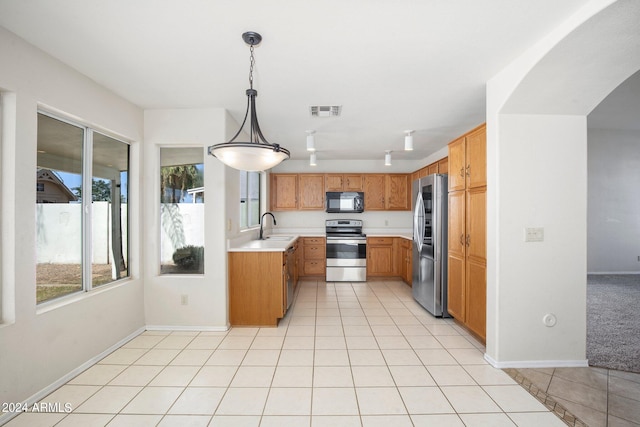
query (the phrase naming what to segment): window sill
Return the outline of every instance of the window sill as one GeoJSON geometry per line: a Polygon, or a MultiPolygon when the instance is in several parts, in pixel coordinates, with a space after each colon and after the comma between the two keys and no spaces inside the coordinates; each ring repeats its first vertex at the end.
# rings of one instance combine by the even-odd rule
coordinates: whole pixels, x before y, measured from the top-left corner
{"type": "Polygon", "coordinates": [[[40,315],[63,307],[77,302],[86,299],[90,298],[111,290],[125,285],[131,283],[131,278],[127,277],[108,284],[102,285],[87,292],[83,291],[72,294],[41,303],[36,305],[36,315],[40,315]]]}

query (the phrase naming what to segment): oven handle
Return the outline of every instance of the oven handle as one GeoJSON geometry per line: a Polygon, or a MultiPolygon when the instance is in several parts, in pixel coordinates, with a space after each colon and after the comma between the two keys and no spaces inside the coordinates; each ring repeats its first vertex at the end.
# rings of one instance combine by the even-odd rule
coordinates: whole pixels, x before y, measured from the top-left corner
{"type": "Polygon", "coordinates": [[[351,239],[336,239],[328,238],[326,242],[327,245],[332,244],[366,244],[366,240],[351,239]]]}

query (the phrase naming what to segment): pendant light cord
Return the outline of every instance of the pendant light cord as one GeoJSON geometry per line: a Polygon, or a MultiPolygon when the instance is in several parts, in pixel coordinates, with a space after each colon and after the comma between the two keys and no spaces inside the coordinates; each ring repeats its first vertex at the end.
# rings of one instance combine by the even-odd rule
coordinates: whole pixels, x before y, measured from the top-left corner
{"type": "Polygon", "coordinates": [[[253,72],[255,61],[253,53],[254,52],[254,48],[253,44],[251,45],[250,46],[250,70],[249,77],[250,89],[253,89],[253,72]]]}

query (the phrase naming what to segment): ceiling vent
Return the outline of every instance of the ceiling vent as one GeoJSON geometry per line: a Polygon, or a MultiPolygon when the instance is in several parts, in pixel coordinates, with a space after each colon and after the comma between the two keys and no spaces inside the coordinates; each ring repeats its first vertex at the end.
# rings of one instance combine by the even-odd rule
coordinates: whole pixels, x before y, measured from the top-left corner
{"type": "Polygon", "coordinates": [[[310,112],[312,117],[335,117],[340,116],[341,112],[341,106],[310,106],[310,112]]]}

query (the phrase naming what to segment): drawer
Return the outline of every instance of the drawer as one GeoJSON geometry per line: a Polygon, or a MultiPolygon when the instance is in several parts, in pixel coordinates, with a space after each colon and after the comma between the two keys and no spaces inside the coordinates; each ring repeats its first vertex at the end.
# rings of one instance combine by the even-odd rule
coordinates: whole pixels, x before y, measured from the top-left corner
{"type": "Polygon", "coordinates": [[[303,267],[304,275],[325,275],[325,269],[326,269],[324,260],[320,261],[321,260],[305,260],[303,267]]]}
{"type": "Polygon", "coordinates": [[[367,240],[367,244],[382,245],[392,245],[393,243],[393,237],[368,237],[367,240]]]}
{"type": "Polygon", "coordinates": [[[326,242],[324,237],[304,237],[301,242],[305,245],[321,245],[325,246],[326,242]]]}
{"type": "Polygon", "coordinates": [[[325,259],[326,253],[326,249],[324,245],[305,245],[303,250],[304,254],[303,253],[304,259],[325,259]]]}

